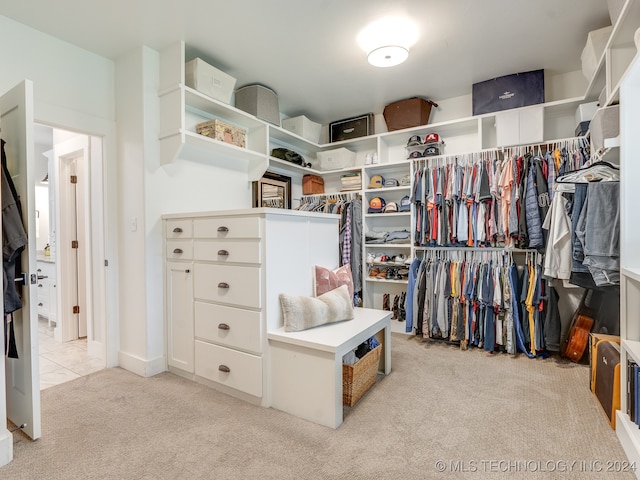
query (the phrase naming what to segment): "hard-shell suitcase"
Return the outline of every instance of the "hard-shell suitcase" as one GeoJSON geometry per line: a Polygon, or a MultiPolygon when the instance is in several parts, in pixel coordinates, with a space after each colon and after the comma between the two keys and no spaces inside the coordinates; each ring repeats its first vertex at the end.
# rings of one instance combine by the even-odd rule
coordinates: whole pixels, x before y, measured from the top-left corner
{"type": "Polygon", "coordinates": [[[606,415],[609,420],[611,427],[615,429],[616,417],[616,410],[620,410],[620,347],[618,343],[606,340],[602,340],[596,344],[596,349],[595,394],[606,415]]]}

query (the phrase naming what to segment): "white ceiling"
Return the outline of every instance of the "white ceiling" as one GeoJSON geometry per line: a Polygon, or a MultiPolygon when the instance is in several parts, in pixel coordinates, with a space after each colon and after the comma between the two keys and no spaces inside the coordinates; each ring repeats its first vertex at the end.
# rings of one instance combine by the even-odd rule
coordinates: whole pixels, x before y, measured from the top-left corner
{"type": "Polygon", "coordinates": [[[143,44],[158,50],[182,39],[197,54],[238,79],[237,87],[254,82],[266,85],[278,92],[280,111],[289,116],[304,114],[315,121],[323,123],[369,112],[380,113],[387,103],[412,96],[423,96],[436,101],[471,93],[472,83],[511,73],[542,69],[552,75],[581,69],[580,56],[589,31],[610,24],[606,0],[226,0],[111,0],[102,2],[82,0],[0,0],[0,14],[93,52],[112,59],[143,44]],[[386,15],[409,16],[416,22],[420,36],[407,61],[400,66],[384,69],[370,66],[356,42],[357,33],[369,23],[386,15]]]}

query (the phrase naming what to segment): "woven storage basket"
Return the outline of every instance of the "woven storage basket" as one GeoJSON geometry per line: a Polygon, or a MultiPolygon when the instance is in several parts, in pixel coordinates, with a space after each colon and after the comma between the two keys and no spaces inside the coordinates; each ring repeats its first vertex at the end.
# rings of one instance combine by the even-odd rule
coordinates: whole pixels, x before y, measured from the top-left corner
{"type": "Polygon", "coordinates": [[[382,346],[378,345],[353,365],[342,364],[343,376],[343,404],[350,407],[354,406],[363,395],[375,384],[378,370],[379,359],[382,346]]]}
{"type": "Polygon", "coordinates": [[[203,122],[196,125],[196,133],[227,143],[229,143],[242,148],[246,148],[246,131],[245,129],[233,126],[219,120],[210,120],[212,121],[203,122]]]}

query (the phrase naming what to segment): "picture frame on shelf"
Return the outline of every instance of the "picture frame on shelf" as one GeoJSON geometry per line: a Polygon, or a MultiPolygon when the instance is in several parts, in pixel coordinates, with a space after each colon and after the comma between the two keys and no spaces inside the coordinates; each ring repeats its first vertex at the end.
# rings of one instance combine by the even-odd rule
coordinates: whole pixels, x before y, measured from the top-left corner
{"type": "Polygon", "coordinates": [[[267,171],[260,180],[253,182],[253,208],[269,207],[276,208],[291,209],[291,177],[290,177],[267,171]]]}

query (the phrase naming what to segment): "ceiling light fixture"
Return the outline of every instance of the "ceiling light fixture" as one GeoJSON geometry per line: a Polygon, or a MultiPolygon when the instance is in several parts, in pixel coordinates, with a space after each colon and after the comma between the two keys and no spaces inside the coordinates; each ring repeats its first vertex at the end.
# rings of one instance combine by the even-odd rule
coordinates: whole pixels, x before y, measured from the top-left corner
{"type": "Polygon", "coordinates": [[[407,59],[410,47],[416,43],[418,36],[418,31],[416,26],[410,19],[399,17],[385,17],[365,27],[358,35],[357,41],[361,48],[367,53],[369,63],[377,67],[391,67],[402,63],[407,59]]]}
{"type": "Polygon", "coordinates": [[[368,62],[372,65],[378,67],[389,67],[398,65],[405,61],[408,57],[408,50],[402,46],[392,45],[390,46],[384,46],[376,48],[368,54],[368,62]]]}

